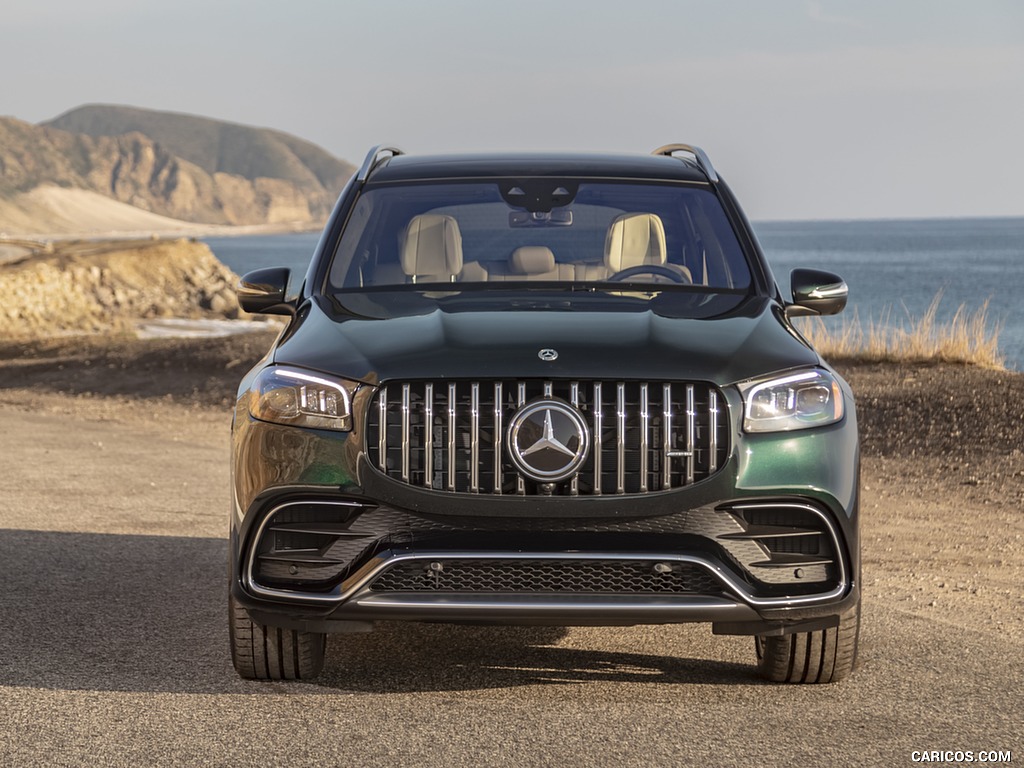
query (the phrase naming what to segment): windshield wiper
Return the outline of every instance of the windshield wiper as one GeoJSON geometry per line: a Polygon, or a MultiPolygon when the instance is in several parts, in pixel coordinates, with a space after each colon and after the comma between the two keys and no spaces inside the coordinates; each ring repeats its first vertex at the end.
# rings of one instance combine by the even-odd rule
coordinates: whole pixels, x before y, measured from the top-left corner
{"type": "Polygon", "coordinates": [[[657,283],[638,281],[548,281],[522,280],[516,281],[452,283],[448,282],[396,284],[341,288],[334,291],[334,295],[391,292],[424,293],[453,293],[473,291],[492,291],[496,292],[519,291],[560,291],[573,293],[580,292],[635,292],[655,294],[667,291],[693,293],[747,295],[749,288],[725,288],[691,284],[657,283]]]}
{"type": "Polygon", "coordinates": [[[637,292],[646,293],[675,292],[714,294],[747,295],[749,288],[736,288],[718,287],[687,283],[655,283],[640,281],[606,281],[590,281],[572,284],[575,290],[618,292],[637,292]]]}

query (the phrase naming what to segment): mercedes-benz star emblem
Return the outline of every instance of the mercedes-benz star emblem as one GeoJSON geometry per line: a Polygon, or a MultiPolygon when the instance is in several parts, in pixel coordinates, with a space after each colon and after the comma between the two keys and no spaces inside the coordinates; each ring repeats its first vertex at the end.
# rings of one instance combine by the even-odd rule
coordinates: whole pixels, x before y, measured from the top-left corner
{"type": "Polygon", "coordinates": [[[538,482],[555,483],[568,479],[579,470],[586,458],[589,447],[589,428],[577,409],[561,400],[545,398],[532,401],[521,407],[513,416],[509,424],[508,439],[509,452],[514,464],[523,475],[538,482]]]}
{"type": "Polygon", "coordinates": [[[549,348],[545,348],[538,351],[538,356],[541,360],[549,362],[556,360],[558,357],[558,353],[555,349],[549,348]]]}

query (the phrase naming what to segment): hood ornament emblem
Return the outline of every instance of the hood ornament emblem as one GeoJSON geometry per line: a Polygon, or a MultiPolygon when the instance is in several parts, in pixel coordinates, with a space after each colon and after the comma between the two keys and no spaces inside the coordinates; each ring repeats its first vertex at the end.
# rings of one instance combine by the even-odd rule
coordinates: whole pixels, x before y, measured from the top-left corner
{"type": "Polygon", "coordinates": [[[549,348],[543,348],[538,353],[538,357],[543,361],[551,362],[558,358],[558,353],[555,349],[549,348]]]}
{"type": "Polygon", "coordinates": [[[561,400],[554,398],[540,398],[524,405],[513,415],[509,425],[507,446],[512,462],[522,475],[539,483],[557,483],[568,479],[579,471],[587,457],[590,441],[589,428],[582,415],[576,408],[561,400]]]}

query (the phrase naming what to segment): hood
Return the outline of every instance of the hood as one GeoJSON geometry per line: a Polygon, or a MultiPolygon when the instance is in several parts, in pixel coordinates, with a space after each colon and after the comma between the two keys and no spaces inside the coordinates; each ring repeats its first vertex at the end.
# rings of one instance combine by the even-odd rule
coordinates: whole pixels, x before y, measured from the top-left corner
{"type": "Polygon", "coordinates": [[[428,314],[384,319],[332,318],[312,302],[283,338],[275,354],[275,363],[295,365],[369,383],[393,380],[464,378],[568,378],[591,379],[626,378],[708,381],[723,385],[789,368],[819,364],[819,356],[788,329],[778,304],[760,297],[744,304],[743,310],[711,319],[680,319],[660,316],[651,312],[512,311],[449,313],[439,309],[428,314]],[[551,348],[558,353],[555,361],[540,360],[539,351],[551,348]]]}

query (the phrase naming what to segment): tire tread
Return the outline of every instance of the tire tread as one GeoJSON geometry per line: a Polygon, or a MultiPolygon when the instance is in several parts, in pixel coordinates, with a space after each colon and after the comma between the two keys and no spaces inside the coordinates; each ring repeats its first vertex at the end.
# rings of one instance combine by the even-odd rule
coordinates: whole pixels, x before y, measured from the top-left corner
{"type": "Polygon", "coordinates": [[[847,677],[855,669],[859,639],[860,617],[860,602],[843,614],[837,627],[809,632],[799,632],[783,636],[759,637],[755,639],[760,674],[770,681],[800,684],[821,684],[837,682],[847,677]]]}
{"type": "Polygon", "coordinates": [[[307,680],[316,677],[322,669],[324,663],[326,634],[306,632],[262,625],[253,621],[245,610],[233,598],[229,598],[229,624],[232,662],[239,675],[244,679],[261,680],[307,680]]]}

